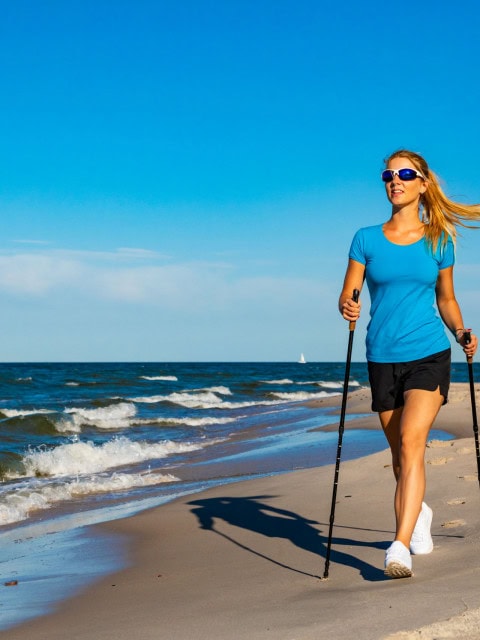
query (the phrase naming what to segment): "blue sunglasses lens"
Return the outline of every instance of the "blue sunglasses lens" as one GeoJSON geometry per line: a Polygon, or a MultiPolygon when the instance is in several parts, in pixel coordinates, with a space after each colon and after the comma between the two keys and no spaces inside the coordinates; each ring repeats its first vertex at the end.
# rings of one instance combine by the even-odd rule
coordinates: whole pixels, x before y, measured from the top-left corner
{"type": "MultiPolygon", "coordinates": [[[[405,169],[401,169],[397,172],[400,180],[409,181],[416,179],[418,176],[416,171],[408,168],[403,168],[405,169]]],[[[382,180],[385,182],[391,182],[394,178],[394,172],[391,170],[386,170],[382,172],[382,180]]]]}

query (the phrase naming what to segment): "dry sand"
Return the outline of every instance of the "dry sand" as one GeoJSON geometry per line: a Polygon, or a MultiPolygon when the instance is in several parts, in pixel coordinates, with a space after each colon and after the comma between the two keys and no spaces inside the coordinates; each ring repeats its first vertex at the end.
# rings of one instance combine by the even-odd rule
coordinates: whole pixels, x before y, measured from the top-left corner
{"type": "MultiPolygon", "coordinates": [[[[340,640],[480,638],[480,499],[468,385],[456,384],[435,425],[457,436],[457,440],[431,442],[427,449],[427,502],[433,509],[434,550],[431,555],[413,557],[414,578],[391,581],[383,575],[384,552],[394,532],[393,499],[394,484],[388,451],[341,464],[329,578],[322,581],[334,466],[290,473],[223,486],[188,497],[123,520],[101,525],[130,539],[131,567],[104,579],[61,605],[58,611],[0,634],[12,640],[164,639],[169,640],[306,640],[324,638],[340,640]]],[[[369,394],[360,390],[349,397],[349,411],[369,411],[369,394]]],[[[378,428],[376,415],[355,423],[348,423],[344,438],[355,426],[378,428]]]]}

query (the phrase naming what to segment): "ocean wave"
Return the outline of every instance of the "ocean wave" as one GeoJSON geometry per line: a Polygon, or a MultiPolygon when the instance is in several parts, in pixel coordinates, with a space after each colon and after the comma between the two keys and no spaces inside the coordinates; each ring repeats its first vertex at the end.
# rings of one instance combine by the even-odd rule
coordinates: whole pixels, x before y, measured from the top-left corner
{"type": "Polygon", "coordinates": [[[324,388],[330,389],[334,389],[343,388],[343,382],[339,381],[320,381],[314,384],[316,384],[324,388]]]}
{"type": "MultiPolygon", "coordinates": [[[[324,388],[329,389],[343,388],[343,381],[304,380],[302,381],[294,381],[286,378],[286,379],[273,380],[269,381],[263,381],[264,384],[271,384],[286,385],[290,384],[300,386],[320,386],[324,388]]],[[[361,386],[359,382],[355,380],[349,381],[349,386],[361,386]]]]}
{"type": "Polygon", "coordinates": [[[196,391],[205,392],[211,392],[215,394],[216,393],[222,395],[233,395],[231,391],[228,387],[224,386],[211,386],[213,387],[209,387],[196,390],[196,391]]]}
{"type": "MultiPolygon", "coordinates": [[[[310,385],[319,386],[328,389],[334,389],[343,388],[343,381],[338,381],[313,380],[309,381],[305,381],[297,382],[294,384],[306,386],[305,385],[312,386],[310,385]]],[[[361,386],[359,382],[355,380],[349,381],[349,387],[352,386],[352,387],[361,386]]]]}
{"type": "Polygon", "coordinates": [[[80,497],[103,493],[125,491],[135,488],[155,485],[163,483],[178,481],[178,478],[170,474],[147,473],[143,474],[130,474],[114,472],[111,476],[101,476],[79,477],[66,482],[45,484],[40,480],[11,492],[6,492],[0,499],[0,526],[14,523],[27,519],[33,511],[51,508],[53,505],[80,497]]]}
{"type": "Polygon", "coordinates": [[[168,375],[162,376],[148,376],[144,375],[139,377],[143,379],[150,381],[178,381],[178,378],[175,376],[166,376],[168,375]]]}
{"type": "Polygon", "coordinates": [[[51,410],[45,409],[30,409],[20,410],[14,409],[0,408],[0,411],[5,417],[10,418],[22,417],[40,414],[51,414],[55,413],[51,410]]]}
{"type": "Polygon", "coordinates": [[[79,432],[82,426],[94,426],[97,428],[106,430],[111,429],[121,429],[128,428],[132,422],[132,418],[137,414],[137,409],[133,403],[121,402],[94,409],[76,408],[64,409],[69,418],[64,417],[57,422],[56,426],[58,431],[66,431],[79,432]]]}
{"type": "Polygon", "coordinates": [[[167,395],[159,395],[145,396],[129,398],[130,401],[138,403],[155,403],[168,402],[190,408],[201,408],[214,407],[224,402],[217,396],[211,392],[195,393],[175,392],[167,395]]]}
{"type": "MultiPolygon", "coordinates": [[[[212,416],[199,418],[195,417],[175,417],[169,418],[160,416],[151,418],[137,418],[137,409],[132,402],[121,402],[94,409],[78,408],[69,408],[60,413],[45,409],[33,410],[3,410],[4,417],[13,422],[12,429],[19,429],[24,423],[15,424],[16,419],[22,421],[26,417],[30,418],[28,425],[24,425],[33,433],[44,433],[77,434],[81,433],[83,427],[94,427],[100,430],[117,430],[130,428],[134,425],[157,425],[203,427],[216,424],[227,424],[237,421],[237,417],[226,417],[222,418],[212,416]]],[[[200,408],[216,408],[224,404],[220,398],[215,401],[211,401],[200,408]]],[[[233,403],[227,404],[224,408],[231,408],[233,403]]]]}
{"type": "Polygon", "coordinates": [[[280,399],[291,402],[296,401],[306,401],[340,395],[340,393],[335,393],[324,391],[311,393],[307,392],[275,392],[270,394],[280,399]]]}
{"type": "Polygon", "coordinates": [[[236,409],[257,406],[265,406],[278,404],[278,401],[267,401],[269,400],[252,401],[227,402],[220,398],[212,392],[196,393],[177,392],[167,395],[158,395],[129,398],[130,401],[138,403],[154,403],[167,402],[192,409],[236,409]]]}
{"type": "Polygon", "coordinates": [[[59,413],[49,409],[0,409],[0,415],[13,422],[21,420],[14,428],[23,428],[23,420],[28,417],[29,421],[24,427],[31,429],[32,433],[38,432],[65,433],[80,433],[83,426],[93,426],[99,429],[108,430],[128,428],[132,423],[137,410],[133,403],[122,402],[94,409],[78,408],[68,408],[59,413]]]}
{"type": "MultiPolygon", "coordinates": [[[[51,450],[39,449],[34,449],[27,452],[22,460],[25,476],[64,476],[91,473],[99,473],[112,468],[135,464],[148,460],[164,458],[173,454],[193,451],[202,448],[202,444],[182,443],[167,440],[157,443],[135,442],[125,437],[117,437],[101,445],[96,445],[90,441],[81,441],[59,445],[51,450]]],[[[18,478],[19,474],[6,474],[6,478],[18,478]]]]}
{"type": "Polygon", "coordinates": [[[181,426],[202,427],[217,424],[227,424],[238,421],[238,418],[223,418],[211,417],[197,418],[193,417],[177,418],[167,418],[157,417],[159,418],[143,419],[139,419],[135,420],[135,424],[142,425],[153,425],[157,424],[162,425],[181,426]]]}

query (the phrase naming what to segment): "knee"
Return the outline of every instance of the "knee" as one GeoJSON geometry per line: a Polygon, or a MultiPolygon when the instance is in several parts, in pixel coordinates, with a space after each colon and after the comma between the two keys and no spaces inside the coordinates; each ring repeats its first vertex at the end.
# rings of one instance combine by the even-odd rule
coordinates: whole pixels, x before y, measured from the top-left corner
{"type": "Polygon", "coordinates": [[[417,437],[409,435],[400,437],[399,456],[398,462],[401,466],[404,464],[416,460],[423,460],[425,451],[425,442],[417,437]]]}

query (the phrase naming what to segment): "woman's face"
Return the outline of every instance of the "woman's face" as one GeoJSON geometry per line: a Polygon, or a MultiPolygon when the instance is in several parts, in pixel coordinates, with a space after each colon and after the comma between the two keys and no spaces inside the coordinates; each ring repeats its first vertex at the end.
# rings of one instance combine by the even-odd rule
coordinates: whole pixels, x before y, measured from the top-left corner
{"type": "MultiPolygon", "coordinates": [[[[389,182],[385,183],[386,194],[393,207],[398,208],[413,204],[419,205],[420,197],[426,190],[427,186],[426,182],[420,178],[409,181],[402,181],[398,175],[394,175],[393,180],[389,182]]],[[[411,168],[417,170],[417,167],[407,158],[399,157],[395,157],[388,162],[387,169],[398,170],[404,168],[411,168]]]]}

